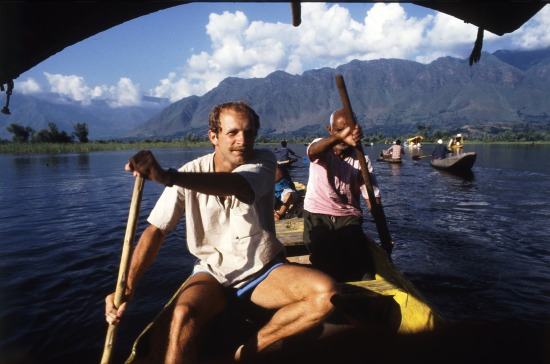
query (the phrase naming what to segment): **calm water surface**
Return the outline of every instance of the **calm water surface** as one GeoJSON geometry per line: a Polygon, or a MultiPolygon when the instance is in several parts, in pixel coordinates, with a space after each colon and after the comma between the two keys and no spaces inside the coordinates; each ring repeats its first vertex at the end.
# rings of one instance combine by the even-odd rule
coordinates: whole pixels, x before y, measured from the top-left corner
{"type": "MultiPolygon", "coordinates": [[[[371,158],[382,193],[384,207],[390,230],[397,244],[393,254],[394,263],[425,295],[446,318],[462,322],[517,322],[527,326],[549,325],[550,301],[550,165],[547,158],[550,146],[467,145],[466,150],[479,153],[471,176],[460,177],[432,169],[428,158],[413,162],[410,149],[401,167],[375,161],[384,144],[364,148],[371,158]]],[[[23,358],[29,363],[47,363],[62,362],[99,363],[106,332],[103,297],[114,290],[134,180],[122,169],[133,150],[84,154],[17,156],[0,155],[0,353],[3,363],[14,363],[16,358],[23,358]]],[[[129,354],[132,342],[186,277],[193,261],[184,245],[185,227],[182,225],[169,236],[156,262],[140,285],[137,296],[118,332],[115,357],[117,361],[129,354]]],[[[157,155],[164,167],[176,167],[212,149],[196,148],[187,150],[159,150],[157,155]]],[[[145,220],[162,190],[161,186],[147,182],[144,191],[138,235],[146,225],[145,220]]],[[[307,183],[308,164],[299,162],[291,171],[294,180],[307,183]]],[[[377,241],[376,227],[368,214],[363,227],[377,241]]],[[[299,155],[305,155],[305,145],[291,145],[299,155]]],[[[430,154],[432,146],[425,146],[421,154],[430,154]]]]}

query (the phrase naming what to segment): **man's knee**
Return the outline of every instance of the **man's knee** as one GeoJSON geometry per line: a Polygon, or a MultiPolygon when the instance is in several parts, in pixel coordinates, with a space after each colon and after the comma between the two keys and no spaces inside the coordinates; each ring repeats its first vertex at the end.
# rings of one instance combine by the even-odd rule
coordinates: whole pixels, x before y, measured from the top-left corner
{"type": "Polygon", "coordinates": [[[172,323],[178,326],[178,327],[189,326],[195,327],[200,329],[202,327],[210,320],[223,310],[223,305],[215,305],[203,307],[198,305],[186,302],[180,302],[175,306],[172,317],[172,323]]]}
{"type": "Polygon", "coordinates": [[[334,296],[338,294],[338,287],[336,282],[330,277],[327,275],[323,274],[318,276],[320,278],[316,280],[313,288],[312,299],[313,304],[316,306],[316,311],[323,317],[329,314],[334,308],[332,301],[334,296]]]}
{"type": "Polygon", "coordinates": [[[198,318],[198,310],[194,308],[190,305],[186,303],[179,303],[175,306],[172,318],[173,323],[177,323],[178,326],[183,326],[191,322],[195,322],[198,318]]]}

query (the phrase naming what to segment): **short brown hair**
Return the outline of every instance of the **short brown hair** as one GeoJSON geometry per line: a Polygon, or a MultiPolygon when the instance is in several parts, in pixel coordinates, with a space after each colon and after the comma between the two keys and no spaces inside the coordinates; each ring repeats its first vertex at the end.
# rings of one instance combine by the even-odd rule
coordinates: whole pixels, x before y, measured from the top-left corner
{"type": "Polygon", "coordinates": [[[247,114],[248,118],[253,121],[255,129],[253,134],[256,136],[260,127],[260,119],[258,115],[246,102],[242,101],[235,101],[219,104],[212,108],[209,115],[209,130],[217,134],[220,132],[221,128],[220,115],[222,111],[228,109],[232,110],[236,112],[247,114]]]}

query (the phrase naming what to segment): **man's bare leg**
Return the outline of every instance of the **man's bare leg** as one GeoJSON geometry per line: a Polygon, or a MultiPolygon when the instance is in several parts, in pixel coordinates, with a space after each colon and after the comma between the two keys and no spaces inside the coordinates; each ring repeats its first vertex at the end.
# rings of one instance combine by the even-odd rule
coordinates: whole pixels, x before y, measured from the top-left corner
{"type": "Polygon", "coordinates": [[[216,279],[206,273],[199,273],[189,278],[186,286],[178,298],[174,311],[170,325],[169,340],[165,360],[165,364],[188,363],[197,363],[197,337],[206,322],[207,322],[224,309],[226,302],[223,289],[216,279]]]}
{"type": "Polygon", "coordinates": [[[247,343],[240,347],[235,354],[235,360],[242,360],[251,355],[257,354],[272,344],[279,340],[304,331],[318,324],[335,309],[330,300],[337,292],[336,282],[320,271],[288,264],[275,268],[255,289],[251,297],[252,302],[264,308],[277,310],[268,323],[260,329],[256,336],[247,343]]]}

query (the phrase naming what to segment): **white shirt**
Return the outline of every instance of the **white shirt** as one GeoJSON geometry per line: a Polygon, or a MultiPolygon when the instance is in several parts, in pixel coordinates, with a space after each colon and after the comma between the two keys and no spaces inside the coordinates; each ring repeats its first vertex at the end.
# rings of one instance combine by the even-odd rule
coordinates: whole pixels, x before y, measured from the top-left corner
{"type": "MultiPolygon", "coordinates": [[[[284,245],[276,238],[273,214],[273,203],[276,160],[273,152],[263,149],[255,149],[251,161],[235,169],[232,173],[238,173],[248,181],[255,194],[255,201],[251,204],[243,203],[233,196],[228,196],[224,202],[217,196],[203,194],[177,186],[166,188],[148,218],[148,222],[157,227],[169,231],[174,229],[184,213],[186,217],[187,245],[190,253],[198,258],[196,264],[200,270],[205,270],[212,274],[222,285],[239,287],[244,284],[249,276],[257,272],[267,263],[284,251],[284,245]]],[[[189,162],[178,170],[187,172],[214,172],[214,152],[189,162]]]]}

